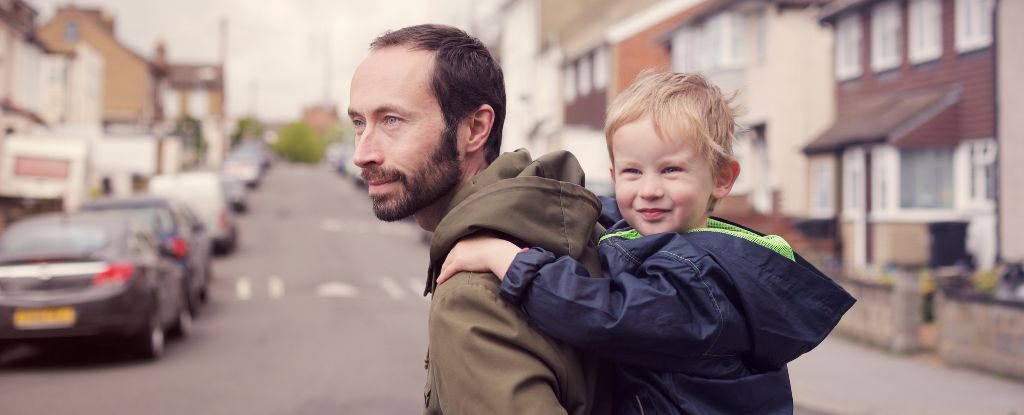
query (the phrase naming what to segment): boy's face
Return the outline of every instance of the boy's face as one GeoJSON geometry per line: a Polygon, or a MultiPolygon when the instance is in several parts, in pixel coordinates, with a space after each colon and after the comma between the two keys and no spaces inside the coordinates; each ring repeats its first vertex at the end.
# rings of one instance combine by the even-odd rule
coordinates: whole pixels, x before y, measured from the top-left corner
{"type": "Polygon", "coordinates": [[[612,137],[612,153],[614,157],[612,176],[615,187],[617,205],[624,218],[631,226],[644,235],[667,232],[677,232],[705,226],[709,202],[712,198],[719,199],[727,195],[738,172],[738,164],[731,162],[725,172],[716,175],[712,174],[710,161],[700,155],[692,139],[680,137],[659,138],[650,117],[646,117],[620,127],[612,137]]]}

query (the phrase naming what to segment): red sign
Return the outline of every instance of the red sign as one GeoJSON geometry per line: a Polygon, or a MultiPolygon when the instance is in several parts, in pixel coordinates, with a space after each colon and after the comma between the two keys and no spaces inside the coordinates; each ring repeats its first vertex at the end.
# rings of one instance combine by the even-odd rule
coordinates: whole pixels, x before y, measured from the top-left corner
{"type": "Polygon", "coordinates": [[[15,161],[14,176],[65,179],[69,177],[70,161],[64,160],[23,157],[16,157],[15,161]]]}

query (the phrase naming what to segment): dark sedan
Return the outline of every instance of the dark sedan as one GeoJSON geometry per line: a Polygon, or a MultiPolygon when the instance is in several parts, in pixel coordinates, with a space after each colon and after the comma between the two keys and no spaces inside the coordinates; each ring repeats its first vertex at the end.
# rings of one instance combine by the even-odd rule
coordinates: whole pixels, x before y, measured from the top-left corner
{"type": "Polygon", "coordinates": [[[211,240],[202,223],[186,205],[163,198],[141,196],[139,197],[111,198],[100,199],[87,202],[82,206],[82,211],[93,211],[130,216],[152,225],[161,245],[172,254],[173,258],[184,270],[184,284],[188,293],[188,307],[193,316],[198,314],[200,305],[207,300],[209,284],[212,278],[211,256],[211,240]]]}
{"type": "Polygon", "coordinates": [[[151,227],[126,218],[107,214],[81,213],[77,214],[50,214],[23,220],[12,225],[0,238],[0,345],[74,337],[108,336],[126,339],[133,350],[142,357],[153,359],[162,355],[166,330],[171,335],[187,336],[192,323],[182,286],[183,271],[168,257],[172,254],[161,247],[151,227]]]}

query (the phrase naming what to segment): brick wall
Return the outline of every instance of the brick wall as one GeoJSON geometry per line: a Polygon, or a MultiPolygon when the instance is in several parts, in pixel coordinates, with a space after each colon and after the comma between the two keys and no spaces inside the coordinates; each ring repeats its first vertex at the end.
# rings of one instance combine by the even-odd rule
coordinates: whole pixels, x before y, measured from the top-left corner
{"type": "Polygon", "coordinates": [[[936,310],[939,327],[939,354],[947,363],[972,367],[1024,380],[1024,303],[1001,301],[979,296],[949,293],[938,297],[936,310]]]}
{"type": "Polygon", "coordinates": [[[902,64],[896,69],[875,73],[870,69],[871,43],[870,8],[862,9],[861,14],[864,41],[862,51],[863,76],[837,84],[837,110],[840,118],[859,101],[875,94],[887,94],[899,91],[938,86],[960,84],[963,90],[956,113],[958,139],[985,138],[993,137],[995,129],[994,84],[993,80],[994,56],[993,47],[961,53],[955,49],[955,0],[942,0],[942,23],[943,53],[937,60],[914,65],[908,59],[908,40],[907,1],[900,2],[903,21],[901,35],[901,48],[902,64]]]}
{"type": "Polygon", "coordinates": [[[837,278],[836,282],[843,286],[857,301],[840,322],[836,330],[846,336],[883,348],[902,353],[915,351],[919,348],[918,335],[922,319],[921,306],[923,298],[920,293],[917,273],[901,271],[893,274],[893,284],[888,284],[845,278],[837,278]]]}

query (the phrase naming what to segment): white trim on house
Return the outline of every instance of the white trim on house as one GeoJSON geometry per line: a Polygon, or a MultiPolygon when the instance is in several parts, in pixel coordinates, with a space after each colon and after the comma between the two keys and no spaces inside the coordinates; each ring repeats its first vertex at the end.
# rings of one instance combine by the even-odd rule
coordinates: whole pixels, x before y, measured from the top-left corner
{"type": "Polygon", "coordinates": [[[588,53],[579,58],[577,73],[577,87],[579,96],[586,96],[590,94],[593,88],[592,77],[592,70],[591,55],[588,53]]]}
{"type": "Polygon", "coordinates": [[[811,202],[809,208],[809,216],[816,218],[830,218],[834,216],[836,211],[835,166],[835,160],[830,157],[816,157],[809,160],[810,177],[811,181],[810,186],[811,194],[808,196],[811,202]]]}
{"type": "Polygon", "coordinates": [[[611,63],[608,57],[607,48],[603,46],[595,50],[593,57],[593,82],[595,90],[602,90],[607,88],[609,80],[609,67],[611,63]]]}
{"type": "Polygon", "coordinates": [[[563,98],[565,103],[572,103],[576,98],[576,65],[574,61],[563,68],[563,98]]]}
{"type": "Polygon", "coordinates": [[[993,37],[993,21],[994,0],[955,0],[955,40],[956,50],[961,53],[984,48],[991,45],[993,37]]]}
{"type": "Polygon", "coordinates": [[[937,59],[941,56],[943,47],[942,40],[942,0],[910,0],[908,7],[908,59],[913,65],[937,59]]]}
{"type": "Polygon", "coordinates": [[[898,67],[901,61],[901,35],[902,23],[900,10],[898,2],[891,0],[874,5],[871,11],[871,67],[873,71],[878,72],[889,70],[898,67]]]}
{"type": "Polygon", "coordinates": [[[863,48],[863,28],[858,14],[852,14],[839,19],[836,24],[835,57],[835,68],[837,81],[842,81],[856,78],[861,76],[863,72],[862,52],[863,48]]]}
{"type": "Polygon", "coordinates": [[[617,44],[650,28],[665,20],[667,16],[673,16],[701,2],[703,0],[667,0],[653,5],[643,10],[638,12],[627,18],[608,27],[605,32],[605,39],[610,44],[617,44]]]}

